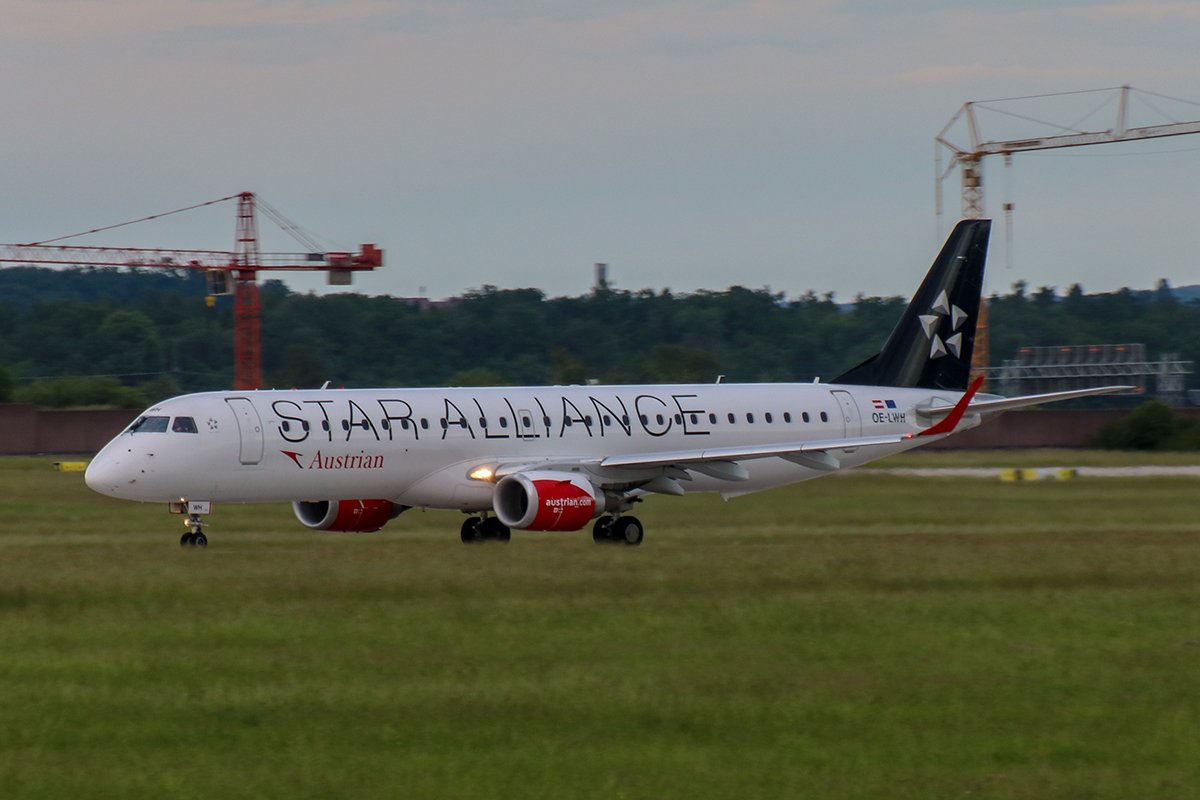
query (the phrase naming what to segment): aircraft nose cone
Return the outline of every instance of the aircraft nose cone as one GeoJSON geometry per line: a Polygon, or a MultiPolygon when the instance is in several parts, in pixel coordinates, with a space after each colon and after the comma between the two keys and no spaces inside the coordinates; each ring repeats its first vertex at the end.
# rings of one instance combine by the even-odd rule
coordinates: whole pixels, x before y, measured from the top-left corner
{"type": "Polygon", "coordinates": [[[107,458],[102,454],[94,458],[87,466],[84,477],[86,485],[96,492],[108,495],[114,495],[119,484],[118,467],[111,458],[107,458]]]}

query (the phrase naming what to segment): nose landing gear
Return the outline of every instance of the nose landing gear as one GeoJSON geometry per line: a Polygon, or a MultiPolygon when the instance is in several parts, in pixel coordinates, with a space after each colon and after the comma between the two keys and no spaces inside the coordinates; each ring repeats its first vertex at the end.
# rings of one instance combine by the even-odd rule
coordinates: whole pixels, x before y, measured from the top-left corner
{"type": "Polygon", "coordinates": [[[188,527],[188,531],[181,536],[180,543],[180,547],[194,547],[203,549],[207,547],[208,541],[203,531],[204,522],[200,519],[200,515],[196,513],[190,513],[184,524],[188,527]]]}
{"type": "Polygon", "coordinates": [[[188,547],[207,548],[208,540],[203,531],[204,522],[201,518],[201,514],[207,514],[211,512],[211,503],[207,501],[189,501],[184,498],[177,502],[168,503],[168,509],[171,514],[187,515],[183,525],[188,529],[180,538],[180,547],[188,547]]]}

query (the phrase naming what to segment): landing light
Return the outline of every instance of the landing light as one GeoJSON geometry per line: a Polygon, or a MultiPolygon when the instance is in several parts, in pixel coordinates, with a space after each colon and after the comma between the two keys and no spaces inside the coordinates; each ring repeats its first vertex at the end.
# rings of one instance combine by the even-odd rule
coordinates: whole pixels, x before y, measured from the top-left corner
{"type": "Polygon", "coordinates": [[[471,471],[468,475],[471,479],[482,481],[490,481],[494,476],[494,471],[491,467],[484,465],[486,466],[480,466],[471,471]]]}

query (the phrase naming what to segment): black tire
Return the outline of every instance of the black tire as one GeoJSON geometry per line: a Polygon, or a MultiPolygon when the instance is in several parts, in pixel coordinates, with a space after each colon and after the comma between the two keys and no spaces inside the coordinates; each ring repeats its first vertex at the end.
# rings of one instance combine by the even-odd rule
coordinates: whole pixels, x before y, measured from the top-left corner
{"type": "Polygon", "coordinates": [[[200,532],[194,533],[193,545],[198,548],[203,549],[207,547],[208,541],[204,533],[200,532]]]}
{"type": "Polygon", "coordinates": [[[508,542],[511,538],[511,532],[509,528],[501,523],[498,518],[492,517],[482,520],[479,528],[482,540],[493,540],[501,542],[508,542]]]}
{"type": "Polygon", "coordinates": [[[629,546],[638,546],[642,543],[644,536],[644,529],[641,522],[636,517],[624,516],[616,519],[611,528],[611,535],[614,540],[629,546]]]}
{"type": "Polygon", "coordinates": [[[602,516],[596,520],[593,529],[593,541],[597,544],[607,544],[614,541],[612,533],[612,529],[614,518],[610,516],[602,516]]]}
{"type": "Polygon", "coordinates": [[[463,524],[460,533],[461,541],[465,544],[475,544],[483,541],[483,537],[481,529],[483,521],[478,517],[469,517],[463,524]]]}
{"type": "Polygon", "coordinates": [[[194,544],[193,534],[190,531],[183,534],[180,539],[180,547],[186,547],[193,546],[194,544]]]}

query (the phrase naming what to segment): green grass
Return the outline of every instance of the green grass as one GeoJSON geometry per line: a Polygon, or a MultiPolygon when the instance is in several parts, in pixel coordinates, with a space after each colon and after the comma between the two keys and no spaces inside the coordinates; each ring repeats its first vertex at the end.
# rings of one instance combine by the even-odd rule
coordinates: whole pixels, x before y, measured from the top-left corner
{"type": "Polygon", "coordinates": [[[88,492],[79,473],[54,473],[43,459],[0,459],[0,797],[269,797],[590,798],[807,797],[1182,798],[1195,796],[1200,772],[1200,481],[1184,479],[1103,479],[1007,484],[992,480],[841,476],[724,503],[715,497],[653,498],[639,512],[649,532],[642,548],[596,547],[587,534],[515,534],[512,544],[465,547],[457,541],[458,514],[408,512],[378,535],[327,535],[303,530],[285,506],[216,507],[207,552],[179,549],[180,520],[161,508],[109,500],[88,492]]]}
{"type": "Polygon", "coordinates": [[[1057,448],[1006,450],[942,450],[918,449],[884,459],[871,465],[881,467],[970,467],[1027,468],[1060,466],[1069,467],[1112,467],[1152,465],[1159,466],[1187,466],[1200,464],[1200,451],[1124,451],[1057,448]]]}

